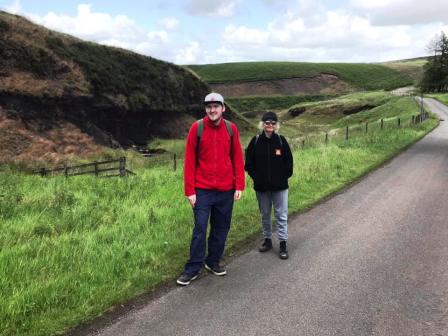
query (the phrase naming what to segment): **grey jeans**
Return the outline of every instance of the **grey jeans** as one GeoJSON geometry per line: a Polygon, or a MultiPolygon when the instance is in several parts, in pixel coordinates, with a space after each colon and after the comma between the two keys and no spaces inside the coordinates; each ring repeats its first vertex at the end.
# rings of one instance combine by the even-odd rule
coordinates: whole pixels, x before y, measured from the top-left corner
{"type": "Polygon", "coordinates": [[[277,236],[280,241],[286,241],[288,238],[287,224],[288,212],[288,189],[278,191],[256,192],[260,212],[264,238],[272,239],[271,209],[274,208],[274,216],[277,229],[277,236]]]}

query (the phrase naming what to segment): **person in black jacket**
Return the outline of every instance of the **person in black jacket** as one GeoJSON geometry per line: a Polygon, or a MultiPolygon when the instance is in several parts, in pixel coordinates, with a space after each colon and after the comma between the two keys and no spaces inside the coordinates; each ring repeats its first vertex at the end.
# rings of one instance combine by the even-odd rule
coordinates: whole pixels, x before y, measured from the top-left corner
{"type": "Polygon", "coordinates": [[[273,112],[266,112],[262,117],[260,124],[261,133],[252,138],[246,150],[246,156],[245,169],[253,180],[259,206],[263,231],[264,240],[259,249],[260,252],[265,252],[272,249],[272,235],[271,212],[272,206],[274,209],[274,215],[277,228],[277,235],[280,242],[280,250],[279,255],[281,259],[288,259],[287,245],[288,233],[287,227],[288,207],[288,178],[292,176],[293,170],[293,157],[287,140],[282,136],[277,133],[279,126],[277,115],[273,112]]]}

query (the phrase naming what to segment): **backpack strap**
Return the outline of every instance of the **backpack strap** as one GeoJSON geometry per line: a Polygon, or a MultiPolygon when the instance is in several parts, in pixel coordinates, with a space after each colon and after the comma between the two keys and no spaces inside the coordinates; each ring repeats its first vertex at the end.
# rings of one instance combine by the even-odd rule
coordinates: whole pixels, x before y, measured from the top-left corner
{"type": "Polygon", "coordinates": [[[224,120],[225,124],[227,129],[227,131],[230,137],[233,138],[233,130],[231,126],[231,122],[225,119],[224,120]]]}
{"type": "Polygon", "coordinates": [[[199,119],[197,122],[197,141],[195,150],[196,154],[196,164],[198,164],[199,160],[199,145],[203,132],[204,125],[203,120],[204,119],[199,119]]]}
{"type": "Polygon", "coordinates": [[[278,134],[277,133],[278,136],[281,148],[283,148],[283,144],[282,137],[278,134]]]}
{"type": "MultiPolygon", "coordinates": [[[[202,136],[204,127],[203,119],[199,119],[197,122],[198,127],[197,128],[197,134],[198,140],[200,140],[202,136]]],[[[198,142],[199,144],[199,141],[198,142]]]]}

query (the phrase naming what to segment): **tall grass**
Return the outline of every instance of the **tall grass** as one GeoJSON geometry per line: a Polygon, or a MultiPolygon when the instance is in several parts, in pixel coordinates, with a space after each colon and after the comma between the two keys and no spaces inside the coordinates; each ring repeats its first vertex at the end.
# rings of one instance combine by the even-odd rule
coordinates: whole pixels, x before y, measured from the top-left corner
{"type": "MultiPolygon", "coordinates": [[[[111,306],[149,290],[178,274],[187,258],[193,221],[191,210],[183,195],[182,170],[173,171],[164,167],[137,170],[138,175],[125,178],[103,179],[87,176],[72,178],[57,177],[49,179],[15,174],[0,174],[0,295],[0,335],[52,335],[96,316],[111,306]]],[[[295,163],[294,174],[290,181],[290,213],[301,211],[325,196],[349,183],[422,136],[438,123],[432,119],[417,126],[372,133],[345,141],[338,141],[322,146],[294,152],[295,163]]],[[[233,222],[226,251],[260,230],[255,196],[248,179],[243,199],[235,204],[233,222]]]]}

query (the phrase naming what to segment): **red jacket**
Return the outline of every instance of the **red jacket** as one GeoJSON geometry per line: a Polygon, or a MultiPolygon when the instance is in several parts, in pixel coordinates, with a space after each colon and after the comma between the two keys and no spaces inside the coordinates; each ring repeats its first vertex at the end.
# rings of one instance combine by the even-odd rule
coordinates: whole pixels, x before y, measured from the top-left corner
{"type": "Polygon", "coordinates": [[[237,190],[244,190],[245,184],[244,163],[238,130],[235,124],[231,124],[233,131],[233,138],[230,137],[223,119],[217,126],[205,116],[203,133],[197,150],[196,148],[198,140],[197,133],[197,121],[192,125],[189,131],[186,143],[184,166],[184,187],[186,196],[190,196],[196,194],[195,188],[199,188],[222,191],[237,190]]]}

